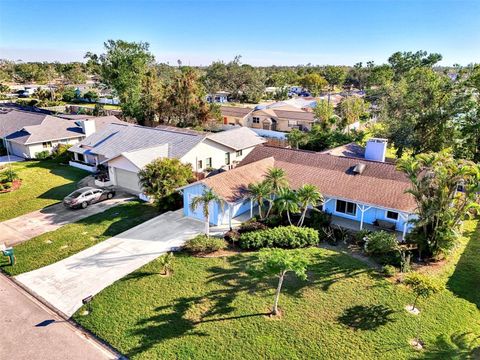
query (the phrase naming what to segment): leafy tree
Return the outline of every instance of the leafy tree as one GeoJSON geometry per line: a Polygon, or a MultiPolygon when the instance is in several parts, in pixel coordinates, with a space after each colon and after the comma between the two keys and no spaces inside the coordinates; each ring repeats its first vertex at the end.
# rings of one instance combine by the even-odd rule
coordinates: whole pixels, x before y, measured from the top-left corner
{"type": "Polygon", "coordinates": [[[63,76],[67,83],[74,84],[81,84],[85,83],[87,79],[86,72],[86,68],[84,64],[77,62],[66,64],[62,65],[62,70],[63,76]]]}
{"type": "Polygon", "coordinates": [[[381,110],[379,114],[379,120],[385,124],[388,137],[397,149],[397,157],[401,157],[405,150],[411,150],[415,154],[431,151],[438,151],[449,146],[454,138],[454,130],[453,123],[455,116],[455,111],[453,105],[453,84],[448,76],[440,74],[429,68],[415,68],[405,74],[402,79],[385,89],[385,93],[380,102],[381,110]]]}
{"type": "Polygon", "coordinates": [[[200,81],[198,73],[194,68],[183,68],[176,73],[174,78],[170,85],[165,89],[165,97],[160,106],[160,121],[169,124],[181,127],[202,125],[214,117],[213,106],[207,103],[205,99],[206,95],[205,91],[200,81]]]}
{"type": "Polygon", "coordinates": [[[296,190],[296,197],[299,204],[301,210],[302,208],[302,213],[297,225],[298,226],[303,226],[303,225],[308,207],[310,206],[314,207],[318,205],[319,202],[323,200],[323,196],[321,194],[318,190],[316,186],[309,184],[304,184],[303,186],[296,190]]]}
{"type": "Polygon", "coordinates": [[[308,259],[300,252],[296,250],[270,249],[261,249],[258,254],[258,262],[256,263],[254,268],[256,272],[266,276],[275,276],[279,278],[272,309],[272,315],[278,315],[278,307],[279,299],[285,277],[288,272],[293,272],[298,277],[303,280],[307,280],[307,267],[309,263],[308,259]]]}
{"type": "Polygon", "coordinates": [[[298,129],[293,129],[288,133],[286,134],[286,138],[288,142],[293,148],[298,149],[300,145],[305,145],[308,141],[308,134],[298,129]]]}
{"type": "Polygon", "coordinates": [[[159,208],[169,206],[176,201],[174,196],[177,189],[188,184],[194,177],[191,165],[182,163],[176,158],[160,158],[154,160],[138,172],[139,182],[146,194],[153,197],[156,203],[159,208]]]}
{"type": "Polygon", "coordinates": [[[345,83],[358,89],[363,90],[367,86],[368,82],[368,78],[370,73],[371,67],[364,67],[362,62],[357,62],[348,72],[346,78],[345,83]]]}
{"type": "Polygon", "coordinates": [[[440,283],[432,278],[421,274],[416,272],[411,273],[407,274],[404,280],[404,284],[410,287],[415,294],[416,295],[412,306],[412,310],[416,310],[416,305],[419,297],[427,298],[443,290],[444,286],[440,283]]]}
{"type": "Polygon", "coordinates": [[[394,72],[394,76],[395,80],[398,80],[404,75],[413,69],[422,67],[429,68],[433,67],[437,63],[442,60],[442,55],[437,53],[433,53],[429,54],[425,51],[420,50],[414,53],[409,51],[410,52],[396,52],[389,57],[388,61],[392,68],[394,72]]]}
{"type": "Polygon", "coordinates": [[[158,259],[160,267],[161,267],[163,275],[168,276],[170,275],[173,269],[174,256],[173,252],[169,252],[163,255],[158,259]]]}
{"type": "Polygon", "coordinates": [[[385,64],[376,66],[372,63],[367,79],[367,86],[370,87],[375,86],[380,87],[389,85],[393,81],[394,73],[393,69],[388,65],[385,64]]]}
{"type": "Polygon", "coordinates": [[[105,53],[99,55],[87,53],[85,57],[90,60],[90,68],[96,61],[96,66],[103,82],[114,89],[119,96],[123,112],[126,116],[137,117],[142,112],[140,101],[143,81],[150,67],[153,65],[154,59],[153,55],[149,51],[149,44],[141,42],[128,42],[121,40],[109,40],[104,43],[105,53]]]}
{"type": "Polygon", "coordinates": [[[268,86],[283,87],[294,85],[298,83],[299,79],[298,75],[292,70],[288,69],[284,70],[282,70],[276,71],[270,75],[266,81],[266,85],[268,86]]]}
{"type": "Polygon", "coordinates": [[[1,84],[0,82],[0,94],[5,94],[9,92],[10,92],[10,87],[4,84],[1,84]]]}
{"type": "Polygon", "coordinates": [[[456,238],[460,230],[460,223],[470,214],[471,210],[479,208],[478,202],[478,194],[480,190],[480,166],[470,161],[462,160],[455,160],[451,154],[446,151],[438,153],[421,154],[414,157],[404,158],[398,161],[398,168],[406,174],[410,181],[411,185],[408,191],[413,197],[417,206],[416,211],[418,218],[412,221],[416,226],[409,235],[418,245],[420,251],[424,252],[429,257],[438,257],[446,255],[455,244],[456,238]]]}
{"type": "Polygon", "coordinates": [[[98,100],[99,96],[97,92],[93,90],[88,90],[82,97],[90,102],[94,102],[98,100]]]}
{"type": "Polygon", "coordinates": [[[346,76],[346,72],[344,68],[339,66],[332,66],[330,65],[325,67],[323,75],[329,85],[328,101],[330,104],[330,96],[333,91],[334,91],[336,86],[340,86],[344,83],[346,76]]]}
{"type": "Polygon", "coordinates": [[[343,120],[343,124],[346,126],[350,125],[360,120],[361,117],[366,115],[369,109],[370,104],[366,102],[362,98],[354,96],[350,96],[343,99],[342,100],[339,105],[339,112],[343,120]]]}
{"type": "Polygon", "coordinates": [[[264,182],[257,183],[253,183],[249,184],[246,190],[247,194],[247,198],[248,198],[257,203],[258,207],[259,213],[260,218],[263,219],[263,213],[262,208],[265,201],[268,200],[271,194],[271,187],[268,183],[264,182]]]}
{"type": "Polygon", "coordinates": [[[61,94],[63,101],[67,102],[71,102],[76,97],[76,93],[75,88],[71,87],[66,87],[61,94]]]}
{"type": "Polygon", "coordinates": [[[285,211],[290,225],[293,225],[291,218],[291,214],[300,213],[300,209],[298,205],[298,199],[295,192],[288,188],[282,188],[277,192],[277,196],[274,201],[274,202],[279,214],[282,215],[285,211]]]}
{"type": "Polygon", "coordinates": [[[324,129],[328,128],[332,124],[332,120],[335,114],[335,110],[334,105],[325,100],[321,99],[316,102],[316,106],[313,110],[315,117],[320,123],[321,127],[324,129]]]}
{"type": "Polygon", "coordinates": [[[317,96],[321,93],[328,87],[328,83],[326,79],[319,74],[317,73],[312,73],[304,76],[299,80],[302,87],[303,87],[309,90],[309,91],[313,96],[317,96]]]}
{"type": "Polygon", "coordinates": [[[210,208],[211,203],[217,203],[223,206],[224,202],[219,196],[209,189],[205,189],[202,194],[197,196],[192,199],[190,206],[191,210],[194,211],[202,204],[202,209],[205,220],[205,235],[209,238],[210,208]]]}

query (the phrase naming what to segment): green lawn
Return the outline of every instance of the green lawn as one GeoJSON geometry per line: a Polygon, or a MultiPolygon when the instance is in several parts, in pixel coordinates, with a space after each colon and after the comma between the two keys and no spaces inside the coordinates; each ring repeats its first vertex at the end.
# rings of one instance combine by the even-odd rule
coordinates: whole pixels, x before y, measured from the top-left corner
{"type": "MultiPolygon", "coordinates": [[[[279,302],[284,316],[280,319],[272,319],[265,315],[272,305],[275,281],[259,282],[245,273],[246,266],[251,262],[253,254],[249,253],[222,258],[197,258],[182,254],[177,255],[173,276],[165,278],[159,275],[160,267],[157,259],[109,287],[96,296],[91,304],[92,312],[86,316],[81,316],[82,308],[74,316],[75,320],[111,344],[130,358],[153,359],[347,359],[465,359],[465,339],[470,339],[470,333],[480,334],[480,313],[472,297],[459,295],[454,291],[446,290],[425,301],[419,300],[420,316],[411,315],[404,310],[405,305],[412,303],[413,294],[402,285],[394,284],[380,277],[363,263],[345,254],[325,249],[313,248],[301,250],[312,260],[308,281],[304,282],[289,276],[279,302]],[[413,350],[408,342],[418,334],[425,343],[424,351],[413,350]]],[[[470,250],[468,244],[463,256],[476,257],[477,269],[480,256],[478,250],[470,250]]],[[[479,282],[478,270],[467,268],[472,279],[468,279],[470,285],[479,282]]],[[[479,286],[462,290],[471,294],[478,292],[479,286]]],[[[470,241],[478,245],[478,230],[470,241]]],[[[462,258],[455,272],[462,271],[462,258]]]]}
{"type": "Polygon", "coordinates": [[[67,165],[61,165],[52,161],[30,161],[15,163],[12,164],[12,168],[17,172],[22,181],[21,189],[8,193],[0,194],[0,221],[2,221],[28,213],[58,202],[75,189],[76,182],[89,174],[87,172],[67,165]]]}
{"type": "MultiPolygon", "coordinates": [[[[94,215],[74,223],[66,225],[57,230],[43,234],[19,245],[15,246],[15,253],[17,261],[16,266],[6,266],[2,267],[3,271],[12,276],[48,265],[68,257],[113,236],[129,229],[159,214],[158,210],[148,204],[132,201],[109,209],[99,214],[94,215]]],[[[0,260],[0,264],[7,264],[6,258],[2,257],[0,260]]]]}

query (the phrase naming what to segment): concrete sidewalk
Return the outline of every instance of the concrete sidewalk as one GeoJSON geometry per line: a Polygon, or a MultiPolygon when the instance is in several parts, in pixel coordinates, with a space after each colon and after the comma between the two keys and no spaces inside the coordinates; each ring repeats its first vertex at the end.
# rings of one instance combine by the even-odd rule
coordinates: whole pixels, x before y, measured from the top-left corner
{"type": "Polygon", "coordinates": [[[71,316],[82,304],[82,300],[88,296],[96,294],[108,286],[173,248],[181,246],[184,242],[202,231],[203,223],[197,220],[186,218],[182,215],[183,210],[163,214],[59,262],[31,272],[19,275],[15,278],[21,283],[66,315],[71,316]]]}
{"type": "Polygon", "coordinates": [[[108,349],[66,321],[46,307],[9,280],[4,275],[0,274],[0,359],[43,359],[62,360],[66,359],[77,360],[117,359],[118,357],[108,349]]]}
{"type": "Polygon", "coordinates": [[[8,246],[13,246],[20,243],[47,232],[55,230],[69,223],[75,222],[92,215],[100,213],[112,207],[127,201],[131,197],[121,194],[119,194],[112,199],[103,201],[96,204],[91,205],[85,209],[76,209],[74,210],[64,207],[62,203],[56,204],[15,218],[0,222],[0,243],[4,243],[8,246]]]}

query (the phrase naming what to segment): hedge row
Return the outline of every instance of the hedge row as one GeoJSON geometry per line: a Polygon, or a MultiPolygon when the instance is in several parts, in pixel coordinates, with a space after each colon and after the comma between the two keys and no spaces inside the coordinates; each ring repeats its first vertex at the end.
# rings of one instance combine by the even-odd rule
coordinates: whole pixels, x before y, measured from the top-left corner
{"type": "Polygon", "coordinates": [[[243,233],[239,239],[239,244],[242,249],[258,249],[266,247],[287,248],[299,248],[317,245],[319,242],[319,235],[317,230],[309,228],[304,228],[293,226],[287,226],[283,227],[279,227],[258,231],[243,233]]]}

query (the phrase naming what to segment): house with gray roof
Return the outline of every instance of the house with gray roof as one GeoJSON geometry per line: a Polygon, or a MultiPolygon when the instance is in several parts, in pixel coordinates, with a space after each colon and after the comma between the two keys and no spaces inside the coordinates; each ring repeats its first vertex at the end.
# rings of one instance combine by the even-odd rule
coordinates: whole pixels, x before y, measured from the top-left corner
{"type": "Polygon", "coordinates": [[[216,169],[227,170],[236,166],[256,146],[266,141],[249,129],[240,127],[217,133],[209,133],[167,126],[160,126],[156,128],[135,125],[131,126],[111,124],[102,131],[93,134],[69,149],[74,155],[75,162],[91,166],[93,172],[100,165],[108,168],[108,178],[104,184],[117,186],[137,195],[143,193],[138,178],[138,173],[145,165],[158,158],[176,158],[187,164],[191,164],[193,171],[201,176],[206,172],[216,169]]]}
{"type": "Polygon", "coordinates": [[[72,145],[78,143],[79,141],[112,123],[125,123],[114,116],[92,117],[80,118],[75,120],[38,112],[32,112],[14,109],[0,109],[0,136],[4,147],[8,149],[9,153],[23,158],[30,159],[36,158],[37,154],[44,151],[52,152],[59,144],[72,145]]]}

